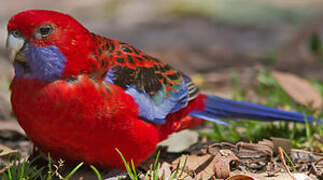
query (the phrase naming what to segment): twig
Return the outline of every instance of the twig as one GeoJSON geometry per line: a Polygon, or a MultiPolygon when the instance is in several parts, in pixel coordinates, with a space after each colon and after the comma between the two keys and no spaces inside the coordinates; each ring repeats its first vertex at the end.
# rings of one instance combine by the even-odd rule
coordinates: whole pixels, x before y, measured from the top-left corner
{"type": "MultiPolygon", "coordinates": [[[[317,173],[315,166],[318,165],[322,160],[323,162],[323,157],[321,157],[321,158],[317,160],[314,164],[312,164],[311,168],[310,168],[308,173],[306,174],[309,175],[313,172],[311,171],[314,171],[314,173],[317,173]]],[[[315,175],[317,174],[313,174],[315,175]]]]}
{"type": "Polygon", "coordinates": [[[284,156],[283,150],[279,145],[278,149],[278,153],[282,163],[285,170],[290,176],[293,180],[297,180],[296,179],[291,173],[288,167],[287,166],[284,156]]]}
{"type": "Polygon", "coordinates": [[[6,167],[0,170],[0,175],[7,171],[8,167],[6,167]]]}
{"type": "Polygon", "coordinates": [[[323,162],[323,157],[321,158],[314,163],[315,166],[318,165],[322,160],[323,162]]]}

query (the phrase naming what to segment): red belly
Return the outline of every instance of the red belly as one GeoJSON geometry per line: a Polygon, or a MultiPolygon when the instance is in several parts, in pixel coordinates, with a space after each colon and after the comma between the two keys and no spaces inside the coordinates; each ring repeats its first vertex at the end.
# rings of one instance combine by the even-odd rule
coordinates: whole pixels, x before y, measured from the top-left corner
{"type": "Polygon", "coordinates": [[[40,150],[46,153],[50,153],[52,157],[56,159],[61,158],[68,161],[75,162],[84,162],[106,168],[124,168],[122,161],[114,148],[118,148],[128,160],[133,159],[136,165],[146,159],[155,149],[160,137],[158,130],[155,126],[138,119],[138,107],[131,96],[127,94],[120,88],[111,84],[106,83],[105,85],[93,82],[86,76],[82,76],[77,81],[71,82],[67,82],[62,80],[47,84],[22,78],[18,79],[14,79],[11,85],[12,94],[11,98],[13,110],[20,124],[23,128],[30,139],[38,146],[40,150]]]}

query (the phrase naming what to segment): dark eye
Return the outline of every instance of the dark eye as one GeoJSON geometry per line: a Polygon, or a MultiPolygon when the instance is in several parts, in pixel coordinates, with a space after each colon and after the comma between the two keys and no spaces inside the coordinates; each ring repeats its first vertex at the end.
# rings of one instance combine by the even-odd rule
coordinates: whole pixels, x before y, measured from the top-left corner
{"type": "Polygon", "coordinates": [[[23,35],[19,32],[21,31],[16,30],[12,30],[14,31],[11,31],[11,33],[14,37],[18,38],[22,36],[23,35]]]}
{"type": "Polygon", "coordinates": [[[43,25],[40,27],[39,28],[38,32],[42,38],[48,37],[47,36],[53,31],[53,27],[49,25],[43,25]]]}

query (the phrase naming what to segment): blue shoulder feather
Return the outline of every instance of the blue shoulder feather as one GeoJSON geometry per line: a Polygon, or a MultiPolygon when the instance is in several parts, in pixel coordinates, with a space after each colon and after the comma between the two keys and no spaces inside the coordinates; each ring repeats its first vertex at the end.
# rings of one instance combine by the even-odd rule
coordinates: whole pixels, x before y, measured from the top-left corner
{"type": "Polygon", "coordinates": [[[171,92],[167,94],[164,88],[163,88],[158,92],[152,96],[148,95],[144,90],[142,91],[136,89],[135,85],[130,86],[126,89],[126,93],[127,93],[133,97],[135,101],[139,106],[139,115],[141,118],[151,122],[160,124],[165,123],[165,119],[168,114],[175,112],[181,109],[187,105],[188,100],[188,96],[187,89],[184,83],[176,88],[177,92],[171,92]]]}

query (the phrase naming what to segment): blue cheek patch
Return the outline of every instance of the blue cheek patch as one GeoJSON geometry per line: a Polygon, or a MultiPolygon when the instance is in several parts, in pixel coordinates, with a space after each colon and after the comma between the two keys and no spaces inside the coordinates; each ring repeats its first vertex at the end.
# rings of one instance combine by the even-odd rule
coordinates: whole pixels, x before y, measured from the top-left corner
{"type": "Polygon", "coordinates": [[[14,68],[16,77],[20,77],[24,75],[24,69],[22,65],[15,61],[14,64],[14,68]]]}
{"type": "Polygon", "coordinates": [[[27,75],[24,71],[24,69],[21,64],[17,63],[14,64],[15,68],[16,76],[18,77],[26,74],[26,77],[30,79],[36,79],[50,82],[62,77],[62,75],[65,65],[66,59],[56,46],[40,47],[36,47],[30,44],[26,44],[25,53],[27,57],[26,59],[27,63],[30,68],[30,74],[27,75]]]}

